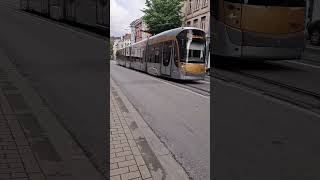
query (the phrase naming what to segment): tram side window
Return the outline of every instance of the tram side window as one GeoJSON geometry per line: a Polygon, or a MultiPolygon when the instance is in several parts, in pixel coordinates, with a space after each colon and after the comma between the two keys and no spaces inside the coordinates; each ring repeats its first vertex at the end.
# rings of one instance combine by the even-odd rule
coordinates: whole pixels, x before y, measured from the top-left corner
{"type": "Polygon", "coordinates": [[[151,53],[152,49],[152,48],[149,44],[147,54],[147,62],[151,62],[152,56],[152,51],[151,53]]]}
{"type": "Polygon", "coordinates": [[[161,63],[162,55],[163,47],[163,43],[158,43],[156,46],[157,51],[156,52],[156,56],[155,63],[161,63]]]}
{"type": "Polygon", "coordinates": [[[176,66],[177,68],[178,66],[178,62],[179,64],[178,59],[178,47],[176,42],[174,42],[174,52],[173,50],[174,54],[174,62],[176,66]]]}
{"type": "Polygon", "coordinates": [[[153,52],[152,46],[149,46],[149,56],[148,54],[149,58],[149,62],[151,63],[152,61],[152,57],[153,55],[152,50],[153,52]]]}
{"type": "Polygon", "coordinates": [[[150,49],[149,54],[150,52],[149,57],[149,62],[152,63],[154,62],[154,45],[151,45],[149,51],[150,49]]]}
{"type": "Polygon", "coordinates": [[[150,49],[150,61],[152,64],[153,60],[153,46],[151,46],[150,49]]]}
{"type": "Polygon", "coordinates": [[[165,42],[162,44],[164,45],[163,50],[163,61],[162,62],[164,66],[165,64],[165,63],[167,60],[166,61],[167,57],[167,53],[168,55],[167,48],[167,43],[165,42]]]}
{"type": "Polygon", "coordinates": [[[153,49],[153,55],[152,62],[155,63],[156,63],[156,48],[154,44],[153,49]]]}
{"type": "Polygon", "coordinates": [[[158,63],[161,63],[162,59],[163,43],[159,43],[158,45],[159,49],[159,56],[158,63]]]}
{"type": "Polygon", "coordinates": [[[155,63],[156,63],[156,55],[157,51],[155,45],[153,47],[153,51],[152,62],[155,63]]]}
{"type": "Polygon", "coordinates": [[[140,48],[139,52],[140,62],[144,61],[143,60],[143,50],[140,48]]]}
{"type": "Polygon", "coordinates": [[[169,42],[165,42],[164,45],[164,51],[163,60],[163,64],[164,66],[168,66],[170,62],[171,57],[172,41],[167,41],[169,42]]]}
{"type": "Polygon", "coordinates": [[[155,48],[154,59],[154,63],[158,63],[159,55],[159,49],[157,48],[155,48]]]}

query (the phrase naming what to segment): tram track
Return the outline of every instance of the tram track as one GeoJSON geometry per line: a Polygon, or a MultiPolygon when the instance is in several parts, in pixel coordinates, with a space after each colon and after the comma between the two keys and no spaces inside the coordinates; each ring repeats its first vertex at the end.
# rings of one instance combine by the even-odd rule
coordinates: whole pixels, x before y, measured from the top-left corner
{"type": "MultiPolygon", "coordinates": [[[[195,82],[179,80],[179,81],[163,77],[155,76],[154,77],[156,78],[167,83],[171,84],[171,85],[179,87],[193,92],[197,94],[199,94],[203,96],[209,97],[210,95],[210,82],[208,85],[207,83],[195,82]]],[[[150,74],[144,73],[148,75],[150,74]]]]}
{"type": "MultiPolygon", "coordinates": [[[[192,82],[193,81],[176,80],[169,78],[157,76],[141,71],[130,68],[125,68],[127,67],[119,66],[123,68],[124,68],[141,73],[146,74],[144,75],[152,76],[158,80],[168,83],[174,86],[188,90],[201,95],[204,96],[209,97],[210,95],[210,82],[206,80],[202,80],[205,82],[198,81],[192,82]]],[[[112,61],[112,63],[116,63],[114,62],[112,61]]]]}
{"type": "Polygon", "coordinates": [[[292,91],[314,97],[314,98],[318,98],[320,101],[320,93],[315,93],[311,91],[305,90],[301,88],[296,87],[282,83],[269,79],[261,77],[260,77],[256,75],[251,74],[239,71],[237,73],[245,76],[253,78],[258,79],[267,83],[275,85],[280,87],[285,88],[292,91]]]}
{"type": "Polygon", "coordinates": [[[257,91],[263,94],[289,103],[319,114],[320,114],[320,93],[315,92],[304,89],[287,84],[274,80],[263,77],[256,74],[246,72],[239,70],[234,70],[230,71],[217,69],[212,77],[226,82],[231,83],[244,87],[257,91]]]}
{"type": "Polygon", "coordinates": [[[179,87],[182,88],[192,91],[195,93],[205,96],[209,97],[210,95],[210,82],[203,80],[206,82],[198,81],[192,81],[176,80],[168,78],[156,76],[153,77],[155,77],[162,80],[166,81],[166,82],[179,87]]]}
{"type": "Polygon", "coordinates": [[[185,85],[196,89],[210,94],[210,88],[209,86],[209,90],[205,89],[206,88],[201,88],[197,86],[190,84],[185,84],[185,85]]]}

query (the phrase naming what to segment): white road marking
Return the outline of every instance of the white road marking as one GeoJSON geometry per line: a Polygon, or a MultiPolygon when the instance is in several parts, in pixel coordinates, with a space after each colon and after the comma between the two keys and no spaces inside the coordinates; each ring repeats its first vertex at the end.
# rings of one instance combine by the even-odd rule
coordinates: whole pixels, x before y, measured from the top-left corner
{"type": "Polygon", "coordinates": [[[205,83],[207,84],[210,84],[210,82],[202,80],[198,81],[200,82],[205,83]]]}
{"type": "Polygon", "coordinates": [[[307,66],[320,69],[320,66],[313,65],[300,62],[292,61],[286,61],[290,63],[297,64],[307,66]]]}
{"type": "Polygon", "coordinates": [[[210,99],[210,96],[206,96],[196,92],[190,90],[179,86],[177,86],[168,82],[155,78],[157,80],[168,85],[175,87],[179,89],[182,89],[191,93],[198,95],[207,99],[210,99]]]}

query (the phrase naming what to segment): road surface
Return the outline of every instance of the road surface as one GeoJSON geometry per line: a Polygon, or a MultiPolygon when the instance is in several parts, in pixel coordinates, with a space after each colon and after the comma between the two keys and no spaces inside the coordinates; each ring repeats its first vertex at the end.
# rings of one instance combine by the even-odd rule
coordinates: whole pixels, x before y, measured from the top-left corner
{"type": "MultiPolygon", "coordinates": [[[[209,179],[210,175],[210,97],[195,90],[189,89],[187,84],[176,83],[172,81],[154,77],[144,73],[116,65],[113,60],[110,66],[111,73],[111,77],[119,86],[140,113],[151,128],[168,148],[178,161],[182,165],[192,178],[197,179],[209,179]]],[[[192,86],[209,88],[209,82],[201,82],[198,84],[192,84],[192,86]]]]}

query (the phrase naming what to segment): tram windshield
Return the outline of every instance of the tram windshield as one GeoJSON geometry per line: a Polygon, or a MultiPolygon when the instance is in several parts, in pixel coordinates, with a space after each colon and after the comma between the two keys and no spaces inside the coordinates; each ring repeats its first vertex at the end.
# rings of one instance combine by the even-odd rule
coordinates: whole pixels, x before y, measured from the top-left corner
{"type": "Polygon", "coordinates": [[[205,62],[204,57],[204,45],[205,44],[201,43],[192,42],[189,48],[188,49],[188,55],[187,62],[192,63],[203,63],[205,62]]]}
{"type": "Polygon", "coordinates": [[[181,62],[196,63],[205,63],[205,44],[206,46],[205,34],[203,31],[197,30],[186,30],[179,34],[177,37],[179,45],[180,59],[181,62]]]}

